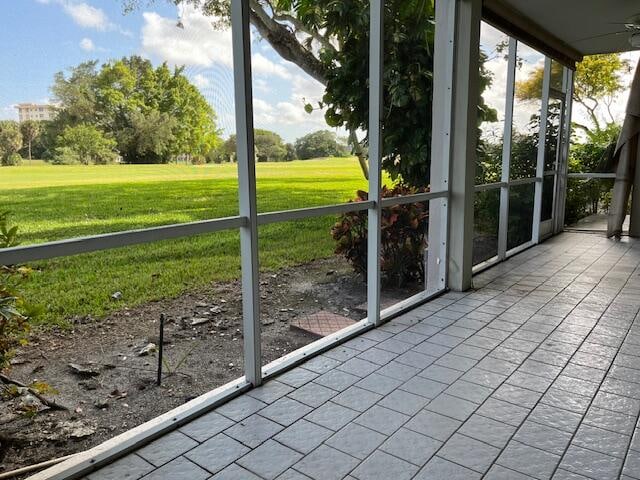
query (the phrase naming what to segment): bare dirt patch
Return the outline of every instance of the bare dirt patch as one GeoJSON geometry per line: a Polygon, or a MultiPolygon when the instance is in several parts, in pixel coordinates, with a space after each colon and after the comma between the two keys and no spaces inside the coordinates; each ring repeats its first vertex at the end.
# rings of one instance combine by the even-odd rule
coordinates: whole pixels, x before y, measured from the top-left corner
{"type": "MultiPolygon", "coordinates": [[[[69,412],[43,409],[34,417],[19,413],[18,409],[33,400],[26,394],[0,400],[0,471],[6,471],[88,449],[242,375],[242,309],[239,281],[214,284],[203,290],[186,294],[178,298],[154,302],[135,308],[122,310],[103,319],[84,318],[74,319],[73,330],[57,330],[35,333],[29,346],[20,351],[11,370],[12,377],[26,384],[39,381],[49,384],[59,392],[53,399],[69,408],[69,412]],[[151,344],[158,345],[159,319],[161,312],[166,315],[164,343],[165,376],[161,387],[156,386],[157,354],[151,344]],[[150,351],[146,354],[140,354],[147,346],[150,351]]],[[[299,315],[325,310],[359,320],[367,314],[357,307],[366,300],[366,286],[340,258],[331,258],[261,275],[262,340],[263,357],[266,364],[316,339],[289,326],[289,321],[299,315]]],[[[408,289],[398,292],[385,290],[385,295],[405,297],[412,293],[408,289]]]]}

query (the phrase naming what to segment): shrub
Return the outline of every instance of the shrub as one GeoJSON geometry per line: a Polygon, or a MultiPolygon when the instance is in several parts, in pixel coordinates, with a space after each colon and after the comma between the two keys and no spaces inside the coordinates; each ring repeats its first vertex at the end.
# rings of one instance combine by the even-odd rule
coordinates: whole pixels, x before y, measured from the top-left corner
{"type": "MultiPolygon", "coordinates": [[[[28,317],[21,312],[29,308],[20,296],[17,288],[21,280],[30,273],[28,269],[8,266],[0,266],[0,372],[8,367],[16,347],[26,342],[26,336],[29,330],[28,317]]],[[[0,248],[7,248],[17,245],[17,237],[18,227],[10,226],[8,220],[9,212],[0,212],[0,248]]]]}
{"type": "Polygon", "coordinates": [[[7,156],[2,162],[3,166],[16,166],[21,165],[23,160],[20,154],[16,153],[12,153],[7,156]]]}
{"type": "Polygon", "coordinates": [[[92,164],[106,164],[115,162],[118,157],[115,140],[108,137],[101,131],[92,125],[86,124],[80,124],[73,127],[66,127],[57,142],[57,152],[54,161],[55,163],[68,164],[78,163],[86,165],[92,164]]]}
{"type": "Polygon", "coordinates": [[[18,151],[22,148],[22,135],[18,123],[10,120],[3,121],[0,121],[0,165],[5,166],[16,165],[16,155],[19,159],[18,151]]]}
{"type": "MultiPolygon", "coordinates": [[[[428,209],[428,202],[419,202],[382,208],[381,229],[381,247],[380,256],[382,281],[386,284],[401,286],[406,283],[423,282],[425,272],[424,267],[425,253],[427,245],[428,209]]],[[[356,272],[365,275],[367,265],[367,229],[368,215],[367,211],[345,213],[340,217],[331,232],[337,244],[335,252],[344,256],[351,264],[356,272]]],[[[397,185],[392,188],[382,187],[382,197],[392,197],[409,195],[425,191],[402,185],[397,185]]],[[[367,192],[359,191],[354,202],[366,201],[368,196],[367,192]]]]}
{"type": "MultiPolygon", "coordinates": [[[[611,156],[620,132],[620,125],[610,124],[605,128],[589,135],[585,143],[574,143],[571,147],[569,162],[569,172],[603,172],[610,173],[615,171],[611,156]]],[[[604,179],[591,179],[587,180],[570,180],[567,189],[565,224],[572,224],[587,216],[608,210],[611,199],[612,180],[604,179]]]]}
{"type": "Polygon", "coordinates": [[[68,147],[58,147],[55,151],[55,156],[49,162],[55,165],[73,165],[81,163],[79,157],[74,150],[68,147]]]}

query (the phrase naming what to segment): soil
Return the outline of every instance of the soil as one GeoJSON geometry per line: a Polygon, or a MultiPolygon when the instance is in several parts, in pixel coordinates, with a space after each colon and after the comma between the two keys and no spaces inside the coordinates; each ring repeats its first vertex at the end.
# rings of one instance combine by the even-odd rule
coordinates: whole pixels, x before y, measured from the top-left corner
{"type": "MultiPolygon", "coordinates": [[[[213,284],[200,291],[187,293],[178,298],[153,302],[134,308],[125,308],[104,318],[74,318],[72,329],[47,331],[34,334],[29,345],[18,352],[9,376],[26,384],[37,381],[46,383],[58,392],[44,394],[70,410],[60,411],[45,408],[24,392],[12,398],[0,398],[0,473],[88,449],[242,375],[242,311],[239,281],[213,284]],[[161,313],[166,315],[164,339],[164,373],[162,385],[156,386],[158,356],[154,349],[144,356],[140,353],[150,344],[158,345],[159,320],[161,313]],[[37,414],[28,415],[19,410],[39,409],[37,414]]],[[[299,315],[326,310],[358,320],[367,315],[360,306],[366,299],[366,284],[337,256],[261,275],[262,343],[265,364],[315,340],[311,335],[289,328],[289,321],[299,315]]],[[[383,299],[408,297],[413,291],[384,291],[383,299]]]]}

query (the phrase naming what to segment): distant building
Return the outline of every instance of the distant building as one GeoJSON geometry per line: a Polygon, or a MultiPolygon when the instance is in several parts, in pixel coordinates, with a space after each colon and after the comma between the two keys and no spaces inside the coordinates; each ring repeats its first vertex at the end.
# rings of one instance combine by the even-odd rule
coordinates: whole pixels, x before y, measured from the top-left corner
{"type": "Polygon", "coordinates": [[[17,110],[18,110],[19,122],[23,122],[29,120],[41,121],[48,120],[52,120],[56,114],[54,106],[49,104],[21,103],[16,106],[17,110]]]}

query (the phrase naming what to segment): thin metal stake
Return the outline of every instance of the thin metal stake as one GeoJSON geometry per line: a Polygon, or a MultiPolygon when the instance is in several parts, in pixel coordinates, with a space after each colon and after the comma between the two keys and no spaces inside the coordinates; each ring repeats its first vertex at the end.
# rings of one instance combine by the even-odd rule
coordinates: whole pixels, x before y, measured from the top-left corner
{"type": "Polygon", "coordinates": [[[157,385],[161,387],[162,376],[163,354],[164,327],[165,321],[165,315],[163,312],[160,316],[159,344],[158,349],[158,360],[157,381],[157,385]]]}

